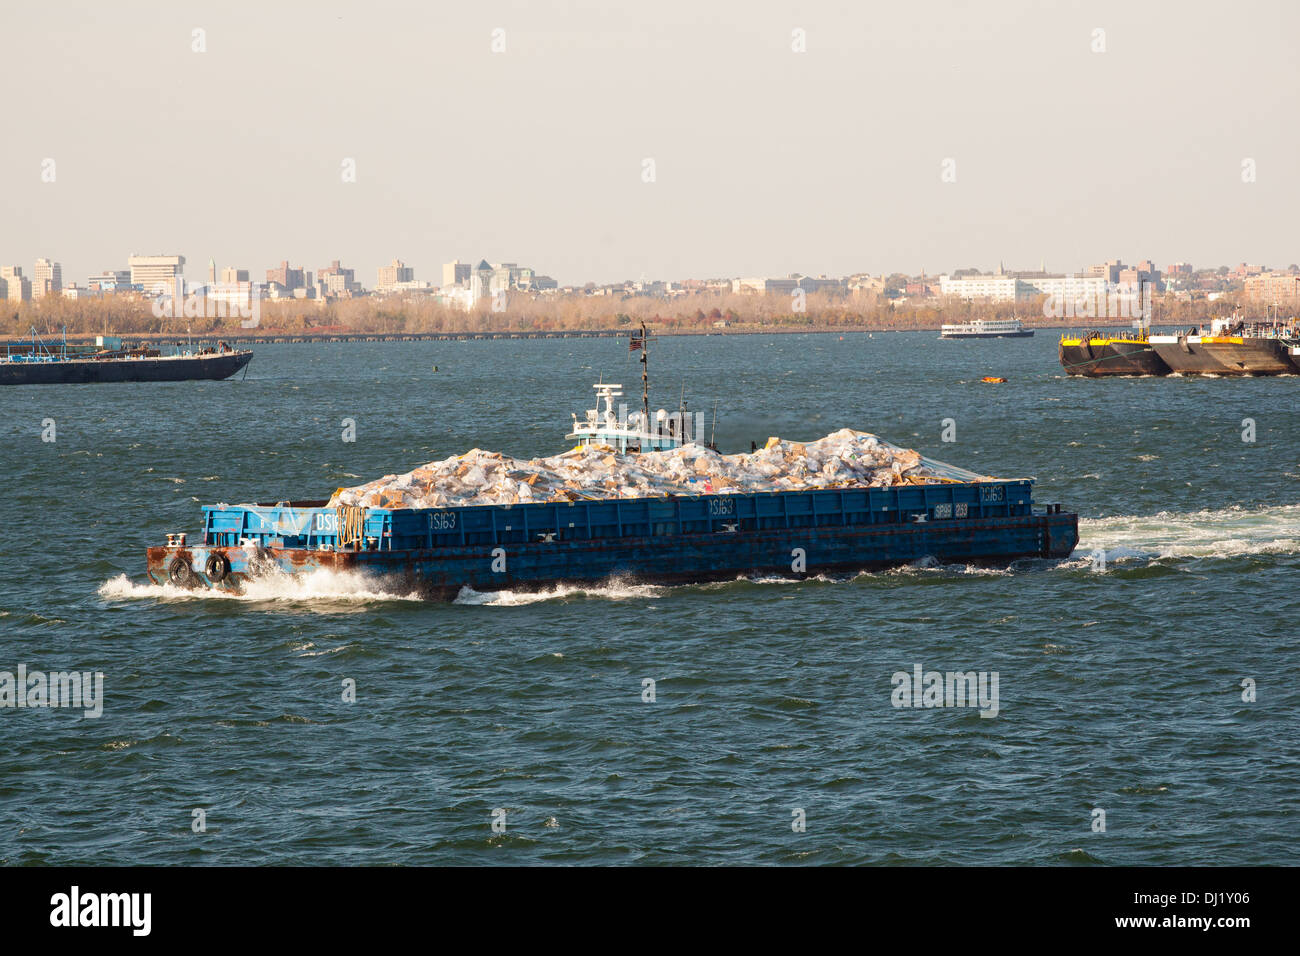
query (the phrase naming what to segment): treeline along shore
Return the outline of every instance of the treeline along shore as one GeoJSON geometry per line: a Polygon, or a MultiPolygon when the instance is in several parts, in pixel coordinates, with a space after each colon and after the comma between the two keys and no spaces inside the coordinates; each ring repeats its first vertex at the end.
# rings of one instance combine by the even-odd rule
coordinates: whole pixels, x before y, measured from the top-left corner
{"type": "MultiPolygon", "coordinates": [[[[919,300],[894,303],[880,295],[808,294],[803,311],[794,311],[790,297],[721,293],[665,298],[574,295],[514,298],[499,312],[488,302],[468,312],[424,296],[371,296],[334,300],[261,300],[253,319],[235,315],[158,316],[152,301],[130,294],[74,299],[51,295],[29,302],[0,302],[0,336],[10,340],[25,337],[33,326],[40,335],[82,338],[99,334],[170,338],[182,334],[235,340],[287,336],[296,338],[422,335],[571,334],[629,331],[643,321],[662,334],[939,330],[940,324],[985,319],[1019,318],[1028,327],[1082,329],[1132,326],[1130,317],[1058,316],[1044,314],[1044,300],[1012,303],[919,300]]],[[[1232,303],[1155,296],[1152,320],[1156,326],[1192,325],[1231,310],[1232,303]]]]}

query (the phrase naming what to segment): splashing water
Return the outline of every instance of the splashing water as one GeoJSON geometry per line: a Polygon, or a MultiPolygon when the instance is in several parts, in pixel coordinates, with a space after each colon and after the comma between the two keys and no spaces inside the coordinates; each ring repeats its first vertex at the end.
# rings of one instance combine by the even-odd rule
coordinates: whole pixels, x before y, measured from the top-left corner
{"type": "Polygon", "coordinates": [[[1226,509],[1189,512],[1162,512],[1145,516],[1116,516],[1100,519],[1081,519],[1080,540],[1075,557],[1097,550],[1105,551],[1109,560],[1188,558],[1223,558],[1257,554],[1279,554],[1300,553],[1300,504],[1253,509],[1246,509],[1235,506],[1226,509]]]}
{"type": "Polygon", "coordinates": [[[168,584],[161,585],[137,582],[121,574],[104,582],[98,589],[99,596],[109,600],[151,599],[169,601],[216,600],[251,602],[294,602],[355,603],[386,601],[420,601],[418,593],[401,593],[385,589],[383,582],[371,576],[356,572],[343,572],[330,569],[315,569],[308,572],[293,574],[277,571],[252,577],[243,582],[243,592],[238,594],[205,588],[185,589],[168,584]]]}

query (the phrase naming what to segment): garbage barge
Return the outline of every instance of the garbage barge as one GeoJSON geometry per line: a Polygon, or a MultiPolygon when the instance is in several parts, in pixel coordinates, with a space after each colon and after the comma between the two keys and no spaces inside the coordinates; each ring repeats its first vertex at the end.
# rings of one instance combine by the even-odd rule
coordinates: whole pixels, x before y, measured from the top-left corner
{"type": "MultiPolygon", "coordinates": [[[[148,575],[155,583],[238,592],[252,575],[328,570],[371,574],[389,589],[446,601],[463,591],[541,590],[561,584],[587,585],[615,579],[676,585],[750,577],[801,578],[889,568],[933,557],[937,562],[1003,566],[1022,558],[1065,558],[1078,543],[1078,517],[1055,504],[1034,505],[1032,478],[998,479],[955,468],[848,429],[806,444],[773,440],[752,455],[723,456],[691,440],[689,421],[677,421],[668,449],[623,455],[600,434],[603,419],[592,409],[595,431],[569,453],[523,462],[477,450],[317,500],[202,507],[203,528],[191,543],[186,534],[170,534],[165,545],[147,548],[148,575]]],[[[656,423],[617,424],[624,432],[656,430],[666,416],[661,410],[656,423]]]]}

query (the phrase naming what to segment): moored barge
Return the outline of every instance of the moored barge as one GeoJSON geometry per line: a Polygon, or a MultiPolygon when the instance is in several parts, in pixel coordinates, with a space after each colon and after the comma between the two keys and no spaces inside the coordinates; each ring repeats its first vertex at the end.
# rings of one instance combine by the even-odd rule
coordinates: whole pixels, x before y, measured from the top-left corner
{"type": "Polygon", "coordinates": [[[20,348],[9,347],[0,357],[0,385],[47,384],[81,384],[123,382],[166,382],[226,379],[247,367],[252,358],[252,350],[233,349],[222,341],[216,345],[196,348],[177,346],[125,346],[120,339],[102,336],[96,348],[70,346],[65,342],[60,346],[50,347],[39,341],[33,332],[33,342],[20,348]]]}
{"type": "Polygon", "coordinates": [[[1058,347],[1058,357],[1068,375],[1085,377],[1118,376],[1169,375],[1171,369],[1155,350],[1144,332],[1107,335],[1095,330],[1076,335],[1062,335],[1058,347]]]}
{"type": "Polygon", "coordinates": [[[1175,373],[1238,376],[1262,376],[1300,374],[1300,335],[1294,327],[1279,322],[1265,323],[1248,323],[1239,315],[1212,320],[1209,329],[1191,328],[1179,333],[1152,335],[1149,340],[1159,356],[1175,373]]]}

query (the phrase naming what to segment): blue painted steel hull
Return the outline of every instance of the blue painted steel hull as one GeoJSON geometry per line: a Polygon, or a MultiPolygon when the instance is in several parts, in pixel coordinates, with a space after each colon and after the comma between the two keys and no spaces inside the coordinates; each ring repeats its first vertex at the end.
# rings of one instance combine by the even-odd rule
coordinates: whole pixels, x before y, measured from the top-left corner
{"type": "Polygon", "coordinates": [[[373,509],[364,514],[359,543],[340,543],[343,512],[309,505],[207,507],[202,544],[149,548],[147,566],[153,581],[238,590],[246,578],[271,568],[294,574],[319,569],[363,572],[432,598],[452,598],[465,586],[480,591],[542,589],[560,583],[593,583],[616,577],[655,583],[688,583],[748,576],[802,577],[893,567],[930,557],[944,563],[1005,564],[1024,557],[1061,558],[1069,555],[1078,542],[1077,516],[1054,508],[1034,510],[1027,481],[766,494],[393,511],[373,509]]]}

